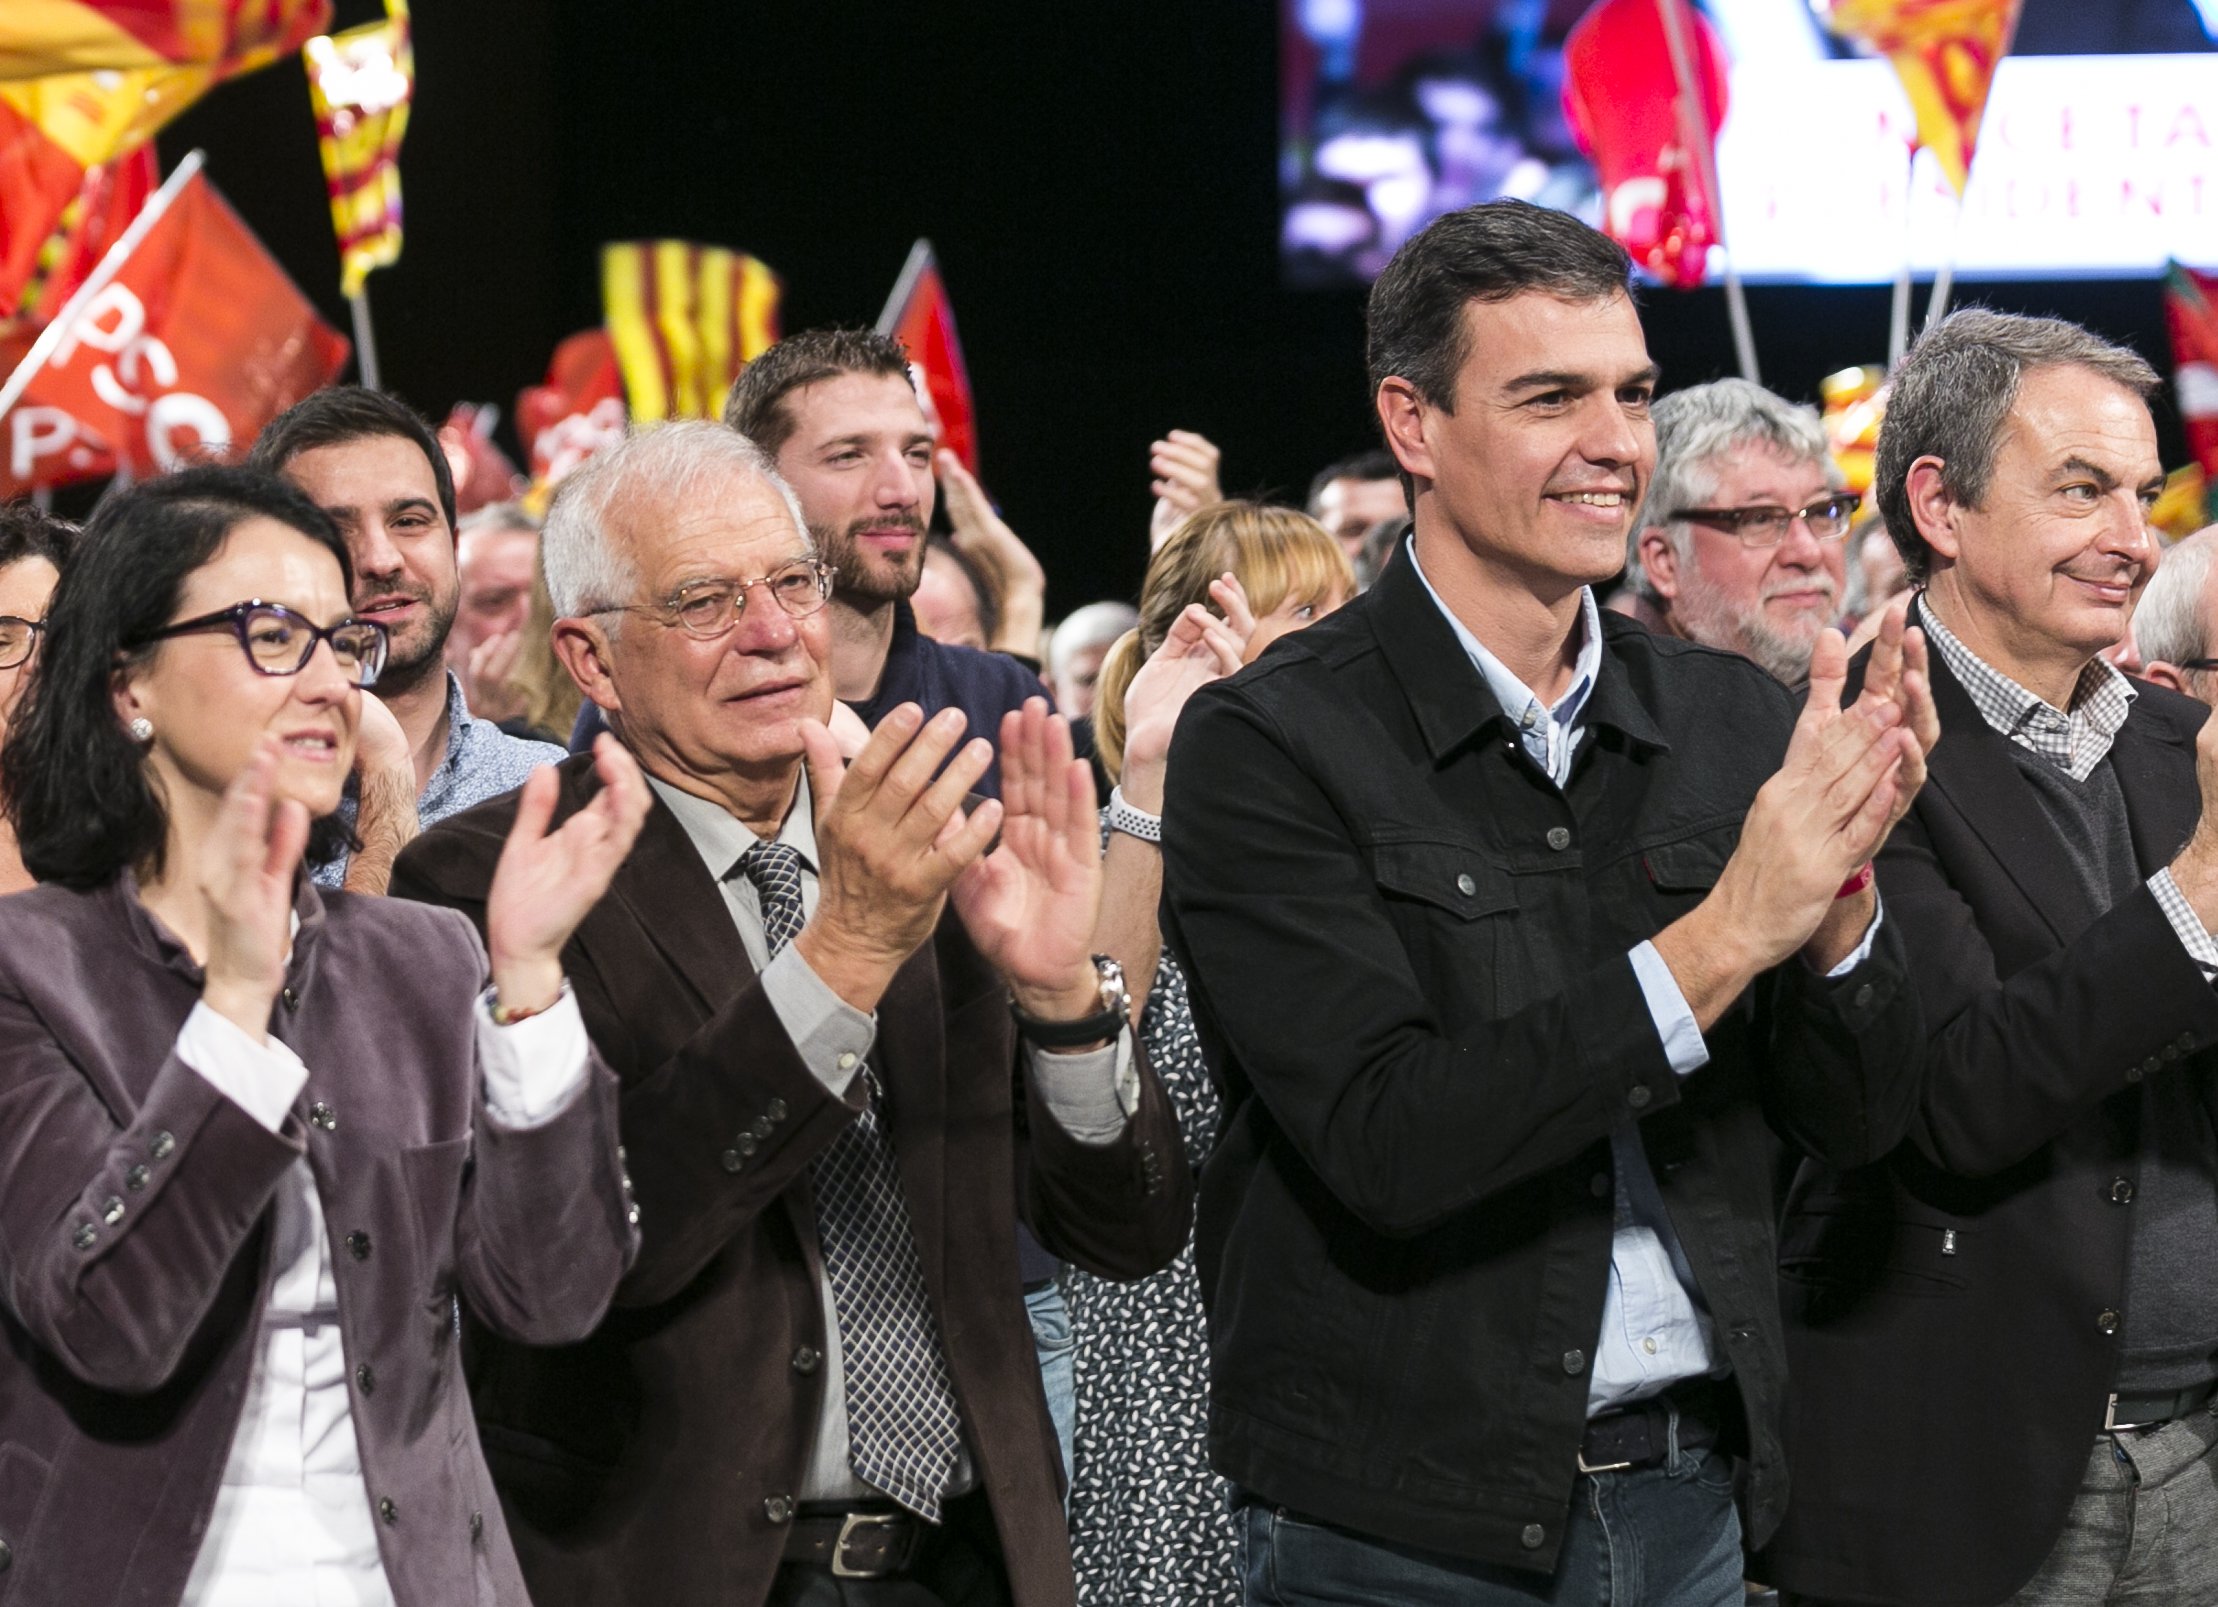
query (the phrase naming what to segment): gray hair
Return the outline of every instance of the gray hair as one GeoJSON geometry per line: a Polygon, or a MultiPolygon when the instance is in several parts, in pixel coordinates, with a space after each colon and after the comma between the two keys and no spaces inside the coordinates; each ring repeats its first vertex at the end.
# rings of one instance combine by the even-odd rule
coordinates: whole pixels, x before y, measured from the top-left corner
{"type": "Polygon", "coordinates": [[[1076,653],[1093,646],[1107,647],[1139,623],[1139,612],[1129,604],[1116,601],[1100,601],[1078,608],[1055,628],[1048,645],[1048,668],[1051,676],[1061,676],[1076,653]]]}
{"type": "Polygon", "coordinates": [[[2133,639],[2144,663],[2162,661],[2177,666],[2210,656],[2210,644],[2204,622],[2203,599],[2218,549],[2218,525],[2209,526],[2184,539],[2165,552],[2135,609],[2132,621],[2133,639]]]}
{"type": "Polygon", "coordinates": [[[2157,374],[2141,356],[2068,321],[1997,313],[1983,308],[1966,308],[1950,315],[1920,338],[1891,382],[1876,451],[1874,486],[1881,514],[1913,581],[1922,582],[1929,572],[1931,551],[1915,524],[1906,483],[1911,465],[1927,455],[1940,460],[1942,489],[1954,502],[1976,509],[1987,492],[2003,431],[2027,370],[2068,365],[2091,370],[2148,402],[2160,385],[2157,374]]]}
{"type": "Polygon", "coordinates": [[[628,602],[639,584],[637,568],[620,538],[611,538],[610,519],[634,517],[645,508],[683,506],[710,492],[716,482],[734,473],[758,477],[776,491],[790,513],[797,533],[813,554],[815,545],[796,495],[758,445],[719,422],[687,420],[631,427],[620,441],[599,450],[562,480],[547,514],[542,533],[542,565],[556,616],[578,617],[628,602]]]}
{"type": "Polygon", "coordinates": [[[1638,555],[1643,529],[1660,526],[1683,565],[1692,557],[1692,537],[1687,525],[1667,519],[1670,511],[1704,505],[1716,494],[1718,461],[1753,448],[1773,450],[1791,461],[1818,463],[1834,487],[1843,483],[1816,409],[1789,401],[1746,379],[1726,378],[1676,391],[1657,400],[1652,410],[1657,442],[1657,464],[1641,515],[1633,521],[1627,555],[1627,582],[1638,596],[1661,603],[1638,555]]]}

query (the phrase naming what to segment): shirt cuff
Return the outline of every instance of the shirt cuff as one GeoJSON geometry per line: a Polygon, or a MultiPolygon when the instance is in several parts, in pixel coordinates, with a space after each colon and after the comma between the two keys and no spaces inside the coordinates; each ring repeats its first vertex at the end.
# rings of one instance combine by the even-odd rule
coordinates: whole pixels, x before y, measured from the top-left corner
{"type": "Polygon", "coordinates": [[[493,1023],[487,998],[481,994],[476,1011],[476,1038],[487,1111],[504,1128],[521,1131],[546,1124],[564,1111],[587,1081],[589,1041],[575,997],[566,982],[556,1002],[544,1010],[506,1026],[493,1023]]]}
{"type": "Polygon", "coordinates": [[[1673,1073],[1683,1077],[1708,1064],[1709,1054],[1699,1025],[1669,968],[1651,942],[1644,941],[1630,950],[1629,957],[1673,1073]]]}
{"type": "Polygon", "coordinates": [[[1026,1051],[1038,1090],[1050,1116],[1078,1143],[1102,1148],[1118,1140],[1139,1104],[1140,1088],[1132,1033],[1129,1025],[1120,1031],[1113,1045],[1076,1053],[1057,1053],[1026,1044],[1026,1051]]]}
{"type": "Polygon", "coordinates": [[[763,991],[808,1071],[836,1097],[844,1097],[872,1048],[875,1037],[875,1018],[844,1002],[813,970],[797,948],[789,944],[760,972],[763,991]]]}
{"type": "Polygon", "coordinates": [[[188,1016],[173,1046],[178,1058],[272,1134],[279,1132],[291,1107],[307,1081],[309,1071],[289,1046],[266,1034],[260,1041],[201,1001],[188,1016]]]}
{"type": "Polygon", "coordinates": [[[2187,897],[2178,887],[2170,870],[2167,866],[2149,877],[2147,885],[2191,958],[2198,964],[2207,981],[2218,977],[2218,942],[2204,926],[2187,897]]]}
{"type": "Polygon", "coordinates": [[[1884,917],[1883,904],[1875,890],[1874,915],[1857,947],[1837,965],[1825,973],[1826,980],[1837,980],[1844,977],[1867,960],[1870,956],[1884,917]]]}

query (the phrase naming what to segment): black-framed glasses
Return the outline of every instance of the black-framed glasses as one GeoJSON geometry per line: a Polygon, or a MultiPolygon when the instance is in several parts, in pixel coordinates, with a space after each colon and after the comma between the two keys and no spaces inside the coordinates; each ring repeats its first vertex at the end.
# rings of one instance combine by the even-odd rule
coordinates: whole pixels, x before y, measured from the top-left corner
{"type": "MultiPolygon", "coordinates": [[[[2202,657],[2182,661],[2176,666],[2182,670],[2198,671],[2218,671],[2218,658],[2202,657]]],[[[0,661],[0,667],[5,667],[5,663],[0,661]]]]}
{"type": "Polygon", "coordinates": [[[788,616],[801,619],[819,611],[831,595],[836,569],[817,559],[797,559],[751,580],[722,578],[688,583],[659,604],[651,606],[612,604],[590,611],[594,613],[621,612],[644,614],[698,639],[711,641],[730,631],[744,614],[752,588],[762,587],[788,616]]]}
{"type": "Polygon", "coordinates": [[[288,607],[256,600],[244,601],[220,611],[182,621],[150,634],[140,645],[192,633],[226,629],[232,631],[252,667],[262,675],[291,676],[305,669],[319,642],[328,643],[338,667],[359,689],[373,686],[385,664],[389,645],[386,628],[380,623],[350,617],[323,628],[288,607]]]}
{"type": "Polygon", "coordinates": [[[1692,508],[1679,510],[1668,516],[1668,523],[1687,522],[1709,525],[1736,536],[1746,548],[1774,547],[1785,539],[1797,518],[1805,523],[1812,536],[1820,542],[1841,539],[1847,532],[1863,499],[1859,493],[1839,490],[1794,511],[1773,504],[1733,509],[1692,508]]]}
{"type": "Polygon", "coordinates": [[[0,615],[0,670],[16,668],[27,662],[37,647],[45,629],[44,620],[31,620],[16,616],[0,615]]]}

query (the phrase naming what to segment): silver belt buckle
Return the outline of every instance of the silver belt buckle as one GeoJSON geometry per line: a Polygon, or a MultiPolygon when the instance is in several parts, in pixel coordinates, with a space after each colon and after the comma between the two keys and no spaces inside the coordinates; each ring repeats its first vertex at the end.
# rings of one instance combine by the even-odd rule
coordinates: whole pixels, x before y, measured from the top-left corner
{"type": "Polygon", "coordinates": [[[1585,1460],[1583,1449],[1576,1454],[1577,1469],[1581,1474],[1592,1475],[1629,1469],[1634,1465],[1630,1460],[1597,1465],[1591,1465],[1585,1460]]]}
{"type": "Polygon", "coordinates": [[[2115,1420],[2119,1397],[2115,1392],[2107,1396],[2105,1417],[2103,1425],[2103,1432],[2117,1432],[2137,1430],[2145,1425],[2138,1423],[2120,1423],[2115,1420]]]}
{"type": "Polygon", "coordinates": [[[873,1569],[853,1568],[846,1561],[846,1550],[851,1537],[856,1531],[867,1528],[891,1529],[907,1520],[905,1514],[849,1513],[844,1516],[830,1562],[830,1571],[835,1578],[874,1579],[899,1571],[900,1564],[888,1561],[873,1569]]]}

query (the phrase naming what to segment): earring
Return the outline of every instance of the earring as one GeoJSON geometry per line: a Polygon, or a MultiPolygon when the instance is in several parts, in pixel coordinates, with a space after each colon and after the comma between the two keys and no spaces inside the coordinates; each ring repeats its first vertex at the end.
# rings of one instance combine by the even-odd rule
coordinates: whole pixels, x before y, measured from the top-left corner
{"type": "Polygon", "coordinates": [[[154,728],[150,720],[142,716],[134,718],[129,724],[128,731],[133,740],[143,745],[151,743],[154,733],[154,728]]]}

